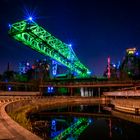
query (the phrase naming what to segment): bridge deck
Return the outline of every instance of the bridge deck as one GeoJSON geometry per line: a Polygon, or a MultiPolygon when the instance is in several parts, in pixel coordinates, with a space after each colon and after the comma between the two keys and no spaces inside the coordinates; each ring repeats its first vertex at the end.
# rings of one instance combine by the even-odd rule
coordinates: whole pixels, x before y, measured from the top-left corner
{"type": "Polygon", "coordinates": [[[49,86],[58,87],[133,87],[134,85],[134,83],[132,82],[65,82],[61,81],[63,82],[52,82],[42,83],[44,84],[40,85],[40,88],[44,88],[49,86]]]}

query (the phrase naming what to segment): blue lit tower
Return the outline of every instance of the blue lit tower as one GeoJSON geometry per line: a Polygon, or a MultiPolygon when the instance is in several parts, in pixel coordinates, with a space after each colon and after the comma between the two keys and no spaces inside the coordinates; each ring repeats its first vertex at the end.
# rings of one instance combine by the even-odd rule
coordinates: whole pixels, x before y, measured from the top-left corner
{"type": "Polygon", "coordinates": [[[29,62],[23,61],[24,62],[20,62],[19,65],[18,69],[19,73],[19,74],[23,74],[27,73],[27,71],[31,68],[29,62]]]}

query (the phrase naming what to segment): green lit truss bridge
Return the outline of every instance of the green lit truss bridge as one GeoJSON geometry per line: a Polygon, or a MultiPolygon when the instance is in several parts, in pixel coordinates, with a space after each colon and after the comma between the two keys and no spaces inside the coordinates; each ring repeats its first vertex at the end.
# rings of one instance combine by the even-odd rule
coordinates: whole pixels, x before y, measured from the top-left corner
{"type": "Polygon", "coordinates": [[[88,77],[90,73],[88,69],[80,62],[73,50],[69,45],[63,42],[52,35],[46,30],[31,19],[27,20],[25,20],[17,22],[11,25],[10,26],[9,32],[10,36],[11,36],[18,41],[21,42],[26,45],[42,54],[46,56],[48,56],[65,66],[75,73],[76,73],[77,77],[88,77]]]}

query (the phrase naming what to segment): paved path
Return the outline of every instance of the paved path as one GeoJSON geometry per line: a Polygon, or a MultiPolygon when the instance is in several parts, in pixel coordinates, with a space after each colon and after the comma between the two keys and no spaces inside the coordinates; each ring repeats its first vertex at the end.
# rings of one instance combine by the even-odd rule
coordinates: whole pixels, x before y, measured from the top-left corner
{"type": "Polygon", "coordinates": [[[24,128],[10,118],[5,111],[5,106],[9,103],[0,103],[0,140],[40,140],[42,139],[37,136],[33,134],[29,131],[24,128]]]}

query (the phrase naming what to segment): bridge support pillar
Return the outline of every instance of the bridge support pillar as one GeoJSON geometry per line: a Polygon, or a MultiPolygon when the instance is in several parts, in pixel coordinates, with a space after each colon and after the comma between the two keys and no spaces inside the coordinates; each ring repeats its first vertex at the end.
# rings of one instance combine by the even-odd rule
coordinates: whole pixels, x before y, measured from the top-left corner
{"type": "Polygon", "coordinates": [[[25,91],[29,91],[26,89],[28,89],[27,85],[25,85],[25,91]]]}
{"type": "Polygon", "coordinates": [[[91,95],[90,92],[90,88],[88,88],[88,97],[92,96],[91,95]]]}
{"type": "Polygon", "coordinates": [[[88,89],[89,88],[85,87],[85,95],[87,98],[88,94],[88,89]]]}
{"type": "Polygon", "coordinates": [[[102,112],[101,111],[101,107],[99,103],[98,108],[98,113],[102,112]]]}
{"type": "Polygon", "coordinates": [[[98,87],[98,96],[100,99],[100,87],[98,87]]]}
{"type": "Polygon", "coordinates": [[[92,94],[92,88],[90,88],[90,96],[94,96],[92,94]]]}
{"type": "Polygon", "coordinates": [[[73,89],[74,88],[70,87],[70,96],[74,95],[73,94],[73,89]]]}
{"type": "Polygon", "coordinates": [[[18,86],[15,86],[16,91],[18,91],[18,86]]]}
{"type": "Polygon", "coordinates": [[[84,88],[82,86],[80,89],[81,96],[83,97],[84,95],[84,88]]]}
{"type": "Polygon", "coordinates": [[[94,91],[92,87],[92,96],[94,96],[94,91]]]}
{"type": "Polygon", "coordinates": [[[88,94],[89,97],[92,96],[92,89],[90,88],[88,88],[89,93],[88,94]]]}
{"type": "Polygon", "coordinates": [[[42,97],[43,94],[43,87],[39,87],[39,92],[42,97]]]}

